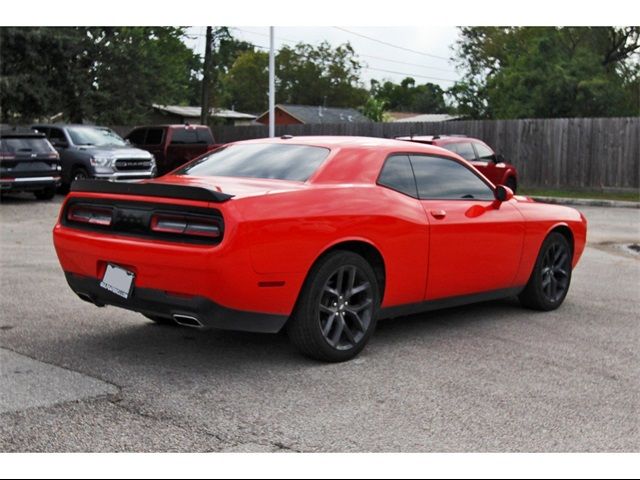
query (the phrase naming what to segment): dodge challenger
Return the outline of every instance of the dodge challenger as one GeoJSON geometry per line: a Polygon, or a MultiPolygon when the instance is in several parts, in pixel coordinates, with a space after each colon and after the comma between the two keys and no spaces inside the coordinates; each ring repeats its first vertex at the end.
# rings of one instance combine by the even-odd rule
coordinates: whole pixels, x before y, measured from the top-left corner
{"type": "Polygon", "coordinates": [[[74,182],[53,231],[55,248],[70,288],[82,299],[98,306],[111,305],[135,311],[158,323],[272,333],[285,329],[294,345],[306,355],[324,361],[345,361],[357,355],[368,343],[378,320],[475,302],[517,296],[524,307],[546,311],[559,308],[568,293],[572,272],[586,246],[586,218],[574,208],[538,203],[491,182],[461,157],[440,147],[396,140],[352,137],[286,137],[235,142],[203,156],[162,177],[135,183],[117,183],[83,180],[74,182]]]}

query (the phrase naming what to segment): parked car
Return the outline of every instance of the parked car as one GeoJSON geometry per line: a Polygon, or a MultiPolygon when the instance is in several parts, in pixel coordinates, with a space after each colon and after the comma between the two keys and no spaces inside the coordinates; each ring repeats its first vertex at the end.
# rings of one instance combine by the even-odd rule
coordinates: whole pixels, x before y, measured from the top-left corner
{"type": "Polygon", "coordinates": [[[501,154],[497,154],[485,143],[481,140],[463,135],[436,135],[434,136],[415,136],[395,137],[400,140],[405,140],[437,146],[456,153],[469,162],[488,178],[495,185],[503,185],[507,186],[516,194],[518,183],[518,176],[516,168],[507,162],[501,154]]]}
{"type": "Polygon", "coordinates": [[[201,125],[163,125],[159,126],[143,126],[134,128],[125,138],[132,144],[153,154],[156,159],[159,176],[175,169],[189,161],[219,146],[215,143],[213,135],[209,127],[201,125]]]}
{"type": "Polygon", "coordinates": [[[32,125],[32,129],[45,134],[55,148],[59,152],[62,164],[62,186],[67,189],[73,180],[90,178],[113,181],[143,179],[151,178],[156,175],[156,167],[153,155],[146,151],[131,146],[111,129],[105,127],[81,125],[38,124],[32,125]]]}
{"type": "Polygon", "coordinates": [[[35,194],[36,198],[44,200],[52,199],[60,182],[61,168],[59,155],[48,141],[44,135],[25,128],[0,127],[0,189],[1,193],[29,191],[35,194]]]}
{"type": "Polygon", "coordinates": [[[84,300],[99,306],[110,304],[141,313],[158,323],[276,333],[285,326],[293,343],[305,354],[325,361],[342,361],[354,357],[367,343],[379,318],[393,317],[445,307],[518,295],[523,306],[549,311],[560,307],[569,289],[571,274],[585,248],[586,220],[580,212],[565,206],[537,203],[527,197],[515,197],[507,186],[495,186],[460,156],[429,145],[385,139],[349,137],[285,137],[277,139],[259,139],[229,144],[164,177],[133,185],[90,181],[74,182],[54,230],[54,246],[70,287],[84,300]]]}

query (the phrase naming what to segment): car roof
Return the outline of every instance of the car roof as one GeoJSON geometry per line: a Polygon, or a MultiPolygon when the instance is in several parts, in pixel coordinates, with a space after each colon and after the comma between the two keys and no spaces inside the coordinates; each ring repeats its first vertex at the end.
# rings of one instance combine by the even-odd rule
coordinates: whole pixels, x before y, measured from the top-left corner
{"type": "MultiPolygon", "coordinates": [[[[290,144],[314,146],[322,147],[331,149],[344,148],[383,149],[391,151],[408,151],[407,142],[402,140],[373,137],[345,136],[297,136],[285,135],[280,137],[245,140],[234,142],[231,144],[250,144],[263,143],[290,144]]],[[[440,154],[444,151],[436,146],[422,144],[415,142],[410,149],[415,150],[423,151],[427,153],[436,153],[440,154]]]]}
{"type": "Polygon", "coordinates": [[[132,130],[144,128],[175,128],[173,129],[182,128],[196,128],[200,129],[209,128],[207,125],[195,124],[162,124],[158,125],[154,124],[155,125],[142,125],[134,127],[132,130]]]}
{"type": "Polygon", "coordinates": [[[13,126],[2,125],[0,128],[0,138],[45,138],[44,134],[40,132],[37,132],[27,127],[11,127],[13,126]]]}
{"type": "Polygon", "coordinates": [[[439,135],[420,135],[402,136],[396,137],[397,140],[410,141],[417,143],[424,143],[438,145],[451,143],[472,142],[483,142],[479,139],[463,135],[450,135],[443,134],[439,135]]]}

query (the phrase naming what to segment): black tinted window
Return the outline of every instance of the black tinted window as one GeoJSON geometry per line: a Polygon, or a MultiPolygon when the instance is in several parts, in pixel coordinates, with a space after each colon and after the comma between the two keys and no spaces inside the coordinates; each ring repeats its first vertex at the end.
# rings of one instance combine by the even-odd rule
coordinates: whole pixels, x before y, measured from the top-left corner
{"type": "Polygon", "coordinates": [[[476,142],[475,146],[478,154],[478,157],[482,160],[493,160],[495,155],[493,151],[491,149],[484,145],[476,142]]]}
{"type": "Polygon", "coordinates": [[[47,140],[43,138],[23,137],[25,138],[4,138],[0,139],[0,152],[12,154],[21,153],[35,153],[39,154],[46,153],[51,153],[54,151],[47,140]]]}
{"type": "Polygon", "coordinates": [[[162,143],[163,135],[163,129],[159,128],[149,128],[146,138],[145,145],[158,145],[162,143]]]}
{"type": "Polygon", "coordinates": [[[417,155],[412,155],[411,160],[417,183],[419,198],[424,199],[473,199],[494,200],[493,192],[488,185],[469,169],[455,161],[436,157],[417,155]]]}
{"type": "Polygon", "coordinates": [[[137,145],[143,145],[145,141],[145,137],[146,129],[136,129],[129,133],[130,134],[126,137],[132,144],[137,145]]]}
{"type": "Polygon", "coordinates": [[[197,133],[195,129],[180,128],[173,130],[172,135],[171,144],[191,144],[198,143],[197,133]]]}
{"type": "Polygon", "coordinates": [[[208,144],[213,144],[214,140],[212,135],[209,129],[203,128],[197,130],[197,135],[199,143],[208,144]]]}
{"type": "Polygon", "coordinates": [[[394,155],[387,159],[383,167],[378,180],[379,184],[413,197],[417,199],[417,192],[415,179],[408,155],[394,155]]]}
{"type": "Polygon", "coordinates": [[[456,153],[466,160],[471,161],[476,160],[476,156],[472,144],[467,142],[468,143],[453,143],[442,146],[444,148],[455,153],[456,153]]]}
{"type": "Polygon", "coordinates": [[[327,148],[298,145],[268,144],[241,144],[239,145],[232,145],[217,150],[181,170],[179,173],[197,176],[225,176],[306,181],[328,155],[329,151],[327,148]]]}
{"type": "Polygon", "coordinates": [[[49,131],[48,137],[50,140],[57,141],[61,143],[67,143],[66,137],[62,129],[56,128],[50,128],[49,131]]]}

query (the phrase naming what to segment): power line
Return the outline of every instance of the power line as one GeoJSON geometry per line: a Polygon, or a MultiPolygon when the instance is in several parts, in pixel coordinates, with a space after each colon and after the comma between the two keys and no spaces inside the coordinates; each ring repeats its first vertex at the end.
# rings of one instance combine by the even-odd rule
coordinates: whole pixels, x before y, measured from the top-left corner
{"type": "Polygon", "coordinates": [[[366,70],[371,70],[400,75],[404,75],[406,77],[416,77],[440,81],[445,81],[455,83],[457,80],[428,76],[415,74],[382,69],[371,67],[361,67],[366,70]]]}
{"type": "MultiPolygon", "coordinates": [[[[357,53],[358,56],[365,58],[370,58],[376,60],[416,67],[430,69],[445,72],[453,73],[455,70],[451,68],[449,69],[414,63],[400,61],[372,55],[357,53]]],[[[260,36],[268,37],[268,35],[263,33],[247,30],[241,29],[237,27],[228,27],[241,32],[242,32],[260,36]]],[[[295,44],[300,42],[297,41],[278,36],[276,38],[282,41],[295,44]]]]}
{"type": "Polygon", "coordinates": [[[451,60],[448,58],[419,51],[397,45],[387,42],[371,37],[355,32],[345,29],[341,27],[334,26],[335,29],[372,41],[392,47],[398,49],[417,54],[447,61],[451,60]]]}

